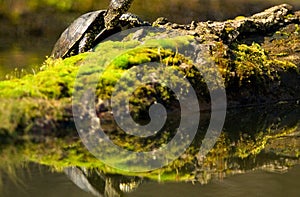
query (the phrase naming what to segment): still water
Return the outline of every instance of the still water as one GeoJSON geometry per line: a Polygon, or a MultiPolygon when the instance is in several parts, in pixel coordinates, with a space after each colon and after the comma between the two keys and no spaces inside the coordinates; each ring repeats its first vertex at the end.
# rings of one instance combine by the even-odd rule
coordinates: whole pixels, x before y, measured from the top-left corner
{"type": "MultiPolygon", "coordinates": [[[[171,182],[167,183],[145,182],[141,184],[139,188],[130,193],[125,193],[124,196],[131,197],[152,197],[156,196],[171,197],[179,197],[183,196],[196,197],[203,196],[208,197],[217,196],[236,197],[243,196],[247,197],[258,196],[283,197],[281,196],[295,197],[299,196],[300,189],[300,184],[299,180],[300,174],[300,166],[296,166],[286,173],[282,174],[263,171],[260,170],[234,176],[221,180],[217,180],[205,185],[201,185],[198,183],[177,183],[171,182]]],[[[75,197],[93,197],[94,195],[85,192],[78,187],[69,179],[65,173],[53,173],[47,168],[42,166],[32,165],[27,169],[18,169],[18,175],[23,183],[18,186],[8,179],[4,180],[4,189],[0,195],[2,197],[37,197],[41,196],[48,197],[62,197],[66,196],[75,197]]]]}
{"type": "MultiPolygon", "coordinates": [[[[17,0],[10,1],[4,0],[0,7],[0,79],[4,79],[6,74],[11,74],[17,68],[21,69],[26,67],[26,71],[30,73],[40,65],[51,52],[53,46],[61,33],[75,18],[88,11],[107,8],[109,0],[103,0],[99,1],[93,0],[88,0],[79,7],[70,10],[64,11],[46,7],[45,6],[38,9],[32,10],[28,9],[31,1],[17,0]]],[[[174,0],[169,1],[159,0],[147,1],[135,0],[129,12],[135,13],[143,19],[152,22],[158,17],[167,17],[170,21],[178,23],[189,23],[192,21],[223,20],[235,18],[237,16],[248,16],[255,13],[277,4],[286,3],[292,4],[295,10],[300,10],[300,1],[296,0],[266,0],[264,1],[256,0],[174,0]]],[[[41,4],[49,1],[40,1],[41,4]]],[[[18,71],[14,73],[18,74],[18,71]]]]}
{"type": "MultiPolygon", "coordinates": [[[[209,114],[202,113],[198,132],[194,141],[183,155],[174,162],[164,168],[144,173],[128,173],[114,170],[100,163],[79,143],[68,138],[39,140],[27,140],[12,144],[8,143],[1,145],[0,158],[0,196],[7,197],[30,196],[36,197],[43,196],[104,196],[108,197],[123,196],[215,196],[295,196],[299,196],[300,190],[299,176],[300,172],[300,106],[293,104],[278,104],[267,107],[254,107],[229,110],[227,114],[223,131],[213,149],[204,157],[197,153],[198,142],[203,138],[202,130],[206,128],[209,114]]],[[[101,125],[111,130],[115,125],[111,123],[101,125]]],[[[130,165],[132,161],[130,159],[126,162],[130,165]]]]}

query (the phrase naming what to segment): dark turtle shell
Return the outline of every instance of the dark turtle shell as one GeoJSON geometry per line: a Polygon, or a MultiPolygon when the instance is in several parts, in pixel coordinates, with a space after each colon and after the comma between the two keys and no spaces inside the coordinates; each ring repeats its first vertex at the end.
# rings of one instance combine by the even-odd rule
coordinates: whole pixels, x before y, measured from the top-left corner
{"type": "Polygon", "coordinates": [[[135,27],[152,25],[150,23],[142,20],[137,16],[133,14],[129,13],[122,14],[118,20],[120,25],[117,25],[113,28],[107,30],[104,24],[104,15],[106,14],[106,10],[100,10],[98,11],[90,12],[83,15],[76,19],[61,35],[54,47],[51,56],[55,58],[64,58],[84,52],[88,51],[92,49],[99,43],[104,39],[117,32],[123,30],[135,27]]]}
{"type": "Polygon", "coordinates": [[[78,18],[62,33],[60,37],[57,41],[54,47],[51,55],[55,58],[63,58],[80,53],[86,51],[91,47],[87,46],[89,41],[89,40],[93,40],[93,36],[94,37],[105,28],[104,23],[104,15],[106,12],[106,10],[100,10],[91,12],[82,15],[78,18]],[[80,42],[85,42],[84,44],[80,44],[80,42]]]}
{"type": "Polygon", "coordinates": [[[101,10],[87,13],[81,16],[74,21],[62,34],[55,45],[53,50],[51,56],[55,58],[63,58],[87,51],[91,49],[98,43],[106,37],[118,31],[122,30],[119,24],[121,15],[125,13],[129,8],[133,0],[111,0],[108,10],[101,10]]]}

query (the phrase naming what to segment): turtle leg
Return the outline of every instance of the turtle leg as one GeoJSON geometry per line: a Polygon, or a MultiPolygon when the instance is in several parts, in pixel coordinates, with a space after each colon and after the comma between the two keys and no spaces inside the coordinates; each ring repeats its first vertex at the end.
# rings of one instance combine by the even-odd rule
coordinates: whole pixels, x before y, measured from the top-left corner
{"type": "Polygon", "coordinates": [[[86,33],[81,40],[80,40],[78,48],[79,53],[87,52],[86,51],[87,46],[88,44],[88,39],[89,41],[88,36],[86,33]]]}

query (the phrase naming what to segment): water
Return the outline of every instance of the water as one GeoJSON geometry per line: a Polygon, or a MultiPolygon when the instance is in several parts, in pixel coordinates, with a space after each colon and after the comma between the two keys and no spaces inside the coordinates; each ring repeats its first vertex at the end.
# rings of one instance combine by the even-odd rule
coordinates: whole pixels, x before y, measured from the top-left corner
{"type": "Polygon", "coordinates": [[[234,197],[243,196],[247,197],[260,196],[269,196],[276,197],[289,196],[294,197],[299,196],[299,189],[300,184],[298,180],[300,173],[300,166],[297,166],[287,173],[283,174],[271,173],[263,171],[259,171],[251,172],[246,174],[238,175],[221,180],[215,181],[207,185],[203,185],[187,183],[171,183],[163,184],[151,183],[143,185],[138,189],[127,196],[134,197],[142,196],[145,197],[155,196],[174,197],[179,197],[183,196],[196,197],[202,196],[206,197],[219,196],[234,197]]]}
{"type": "MultiPolygon", "coordinates": [[[[67,195],[76,196],[105,196],[109,197],[120,196],[199,196],[279,196],[298,196],[300,185],[298,178],[300,174],[300,109],[299,105],[280,104],[275,106],[245,108],[229,110],[220,139],[207,156],[201,157],[194,151],[202,137],[202,128],[206,128],[209,114],[202,113],[198,133],[195,141],[183,158],[191,158],[191,160],[182,158],[165,168],[151,172],[130,174],[112,169],[104,165],[92,156],[88,152],[76,139],[65,138],[61,139],[39,139],[20,141],[16,144],[1,144],[0,162],[0,196],[7,197],[30,196],[63,196],[67,195]]],[[[116,126],[111,123],[106,123],[105,128],[110,130],[116,126]]]]}
{"type": "MultiPolygon", "coordinates": [[[[152,196],[176,197],[187,196],[192,197],[205,196],[203,197],[217,196],[230,196],[234,197],[243,196],[247,197],[260,196],[265,196],[280,197],[284,196],[295,197],[299,196],[300,189],[299,191],[300,184],[299,180],[300,172],[300,166],[296,166],[288,172],[283,174],[273,173],[261,171],[250,172],[246,174],[238,175],[215,181],[207,185],[201,185],[198,183],[164,183],[146,182],[141,184],[136,190],[131,193],[125,193],[125,197],[154,197],[152,196]]],[[[16,186],[12,181],[8,179],[4,180],[5,187],[0,196],[7,197],[40,197],[38,196],[50,197],[54,196],[59,197],[69,196],[76,197],[92,197],[94,196],[81,190],[63,173],[52,173],[44,166],[31,165],[28,169],[18,169],[18,176],[22,177],[23,185],[16,186]]]]}
{"type": "Polygon", "coordinates": [[[69,196],[87,197],[91,195],[83,191],[70,181],[65,174],[54,172],[56,173],[51,172],[49,168],[43,166],[35,165],[30,165],[25,168],[20,168],[16,170],[19,181],[20,182],[16,183],[12,179],[8,177],[4,178],[4,183],[3,181],[4,188],[1,192],[0,197],[24,197],[35,196],[33,197],[43,196],[47,197],[54,196],[69,196]]]}
{"type": "MultiPolygon", "coordinates": [[[[44,8],[30,12],[24,0],[15,0],[13,1],[3,1],[7,3],[0,6],[0,79],[4,79],[6,74],[11,74],[17,68],[21,69],[24,68],[30,73],[32,73],[32,67],[36,68],[45,60],[46,56],[50,55],[52,48],[62,31],[77,17],[90,10],[105,9],[108,4],[108,0],[98,1],[93,0],[87,1],[85,7],[83,3],[78,11],[74,10],[65,12],[44,8]],[[12,14],[8,16],[4,15],[7,12],[12,14]],[[1,14],[1,9],[3,12],[3,17],[1,14]],[[19,17],[15,16],[15,11],[19,17]],[[7,4],[11,6],[5,7],[7,4]]],[[[144,20],[153,21],[158,17],[162,16],[166,17],[171,21],[179,23],[190,23],[191,21],[224,20],[232,18],[241,15],[247,16],[265,9],[271,6],[282,3],[289,3],[293,5],[295,9],[300,9],[300,2],[297,0],[268,0],[264,1],[254,0],[189,0],[182,1],[180,0],[164,1],[160,0],[150,1],[145,1],[135,0],[130,11],[137,14],[144,20]]]]}

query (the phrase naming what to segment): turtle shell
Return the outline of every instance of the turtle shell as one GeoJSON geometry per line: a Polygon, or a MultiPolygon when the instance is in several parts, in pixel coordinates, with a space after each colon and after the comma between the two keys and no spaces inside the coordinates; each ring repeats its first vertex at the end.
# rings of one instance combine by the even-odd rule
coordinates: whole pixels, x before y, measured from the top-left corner
{"type": "Polygon", "coordinates": [[[57,41],[52,51],[51,56],[55,58],[64,58],[70,56],[74,54],[77,54],[83,51],[79,51],[79,44],[83,37],[88,33],[92,34],[93,30],[94,32],[96,27],[98,33],[105,28],[104,25],[104,15],[106,12],[106,10],[97,10],[99,11],[95,11],[84,14],[79,17],[62,33],[60,37],[57,41]]]}

